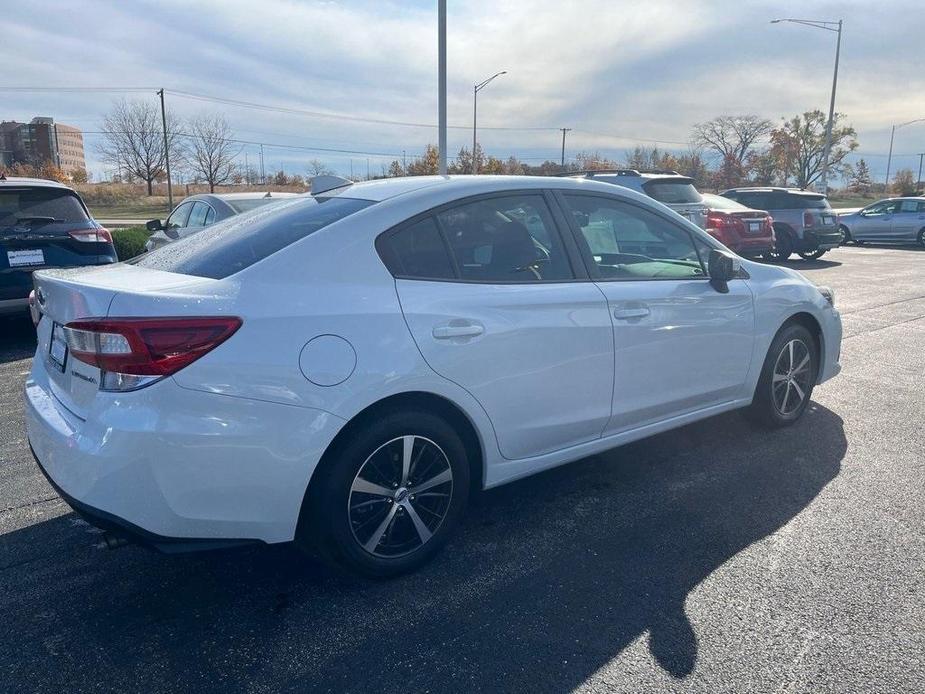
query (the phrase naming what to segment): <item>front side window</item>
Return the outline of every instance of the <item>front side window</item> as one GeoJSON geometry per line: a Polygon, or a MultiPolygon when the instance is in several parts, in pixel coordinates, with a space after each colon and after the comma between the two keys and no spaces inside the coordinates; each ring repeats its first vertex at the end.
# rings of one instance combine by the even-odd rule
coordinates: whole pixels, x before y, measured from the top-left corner
{"type": "Polygon", "coordinates": [[[592,196],[566,194],[564,197],[586,243],[601,279],[645,280],[650,279],[686,279],[703,278],[707,275],[690,233],[662,217],[643,208],[614,199],[592,196]]]}
{"type": "Polygon", "coordinates": [[[882,201],[874,204],[864,210],[863,212],[865,216],[878,216],[893,213],[897,204],[895,201],[882,201]]]}
{"type": "Polygon", "coordinates": [[[186,202],[178,206],[167,219],[166,228],[182,228],[186,226],[192,209],[193,203],[186,202]]]}
{"type": "Polygon", "coordinates": [[[440,212],[436,215],[440,228],[455,260],[461,280],[486,282],[520,282],[569,280],[574,277],[561,239],[545,201],[541,195],[518,195],[483,199],[440,212]]]}
{"type": "Polygon", "coordinates": [[[200,227],[205,226],[207,213],[210,209],[208,205],[202,202],[195,202],[189,216],[186,226],[189,227],[200,227]]]}

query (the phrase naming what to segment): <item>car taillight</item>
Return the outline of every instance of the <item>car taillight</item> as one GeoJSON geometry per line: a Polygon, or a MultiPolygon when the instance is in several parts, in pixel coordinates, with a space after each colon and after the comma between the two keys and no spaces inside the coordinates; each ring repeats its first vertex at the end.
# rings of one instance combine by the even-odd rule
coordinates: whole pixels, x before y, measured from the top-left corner
{"type": "Polygon", "coordinates": [[[98,242],[113,243],[110,231],[104,228],[100,227],[99,228],[74,230],[68,232],[69,236],[74,239],[81,242],[98,242]]]}
{"type": "Polygon", "coordinates": [[[177,372],[221,344],[239,328],[242,322],[238,317],[196,317],[192,318],[124,318],[84,319],[67,323],[64,328],[70,355],[80,361],[97,367],[103,372],[100,384],[102,390],[131,390],[177,372]]]}
{"type": "Polygon", "coordinates": [[[814,217],[812,213],[806,210],[803,215],[803,222],[804,228],[808,228],[814,226],[814,217]]]}

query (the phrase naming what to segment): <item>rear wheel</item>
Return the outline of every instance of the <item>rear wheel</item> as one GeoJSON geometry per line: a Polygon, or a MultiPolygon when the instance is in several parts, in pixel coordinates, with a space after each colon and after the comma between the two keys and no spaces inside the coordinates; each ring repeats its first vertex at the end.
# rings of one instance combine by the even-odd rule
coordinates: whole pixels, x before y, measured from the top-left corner
{"type": "Polygon", "coordinates": [[[390,577],[415,569],[430,559],[447,541],[455,529],[466,505],[469,488],[469,466],[465,447],[455,430],[441,418],[423,411],[403,411],[388,415],[370,423],[342,446],[333,460],[320,471],[321,476],[306,499],[307,507],[303,511],[310,521],[300,525],[297,541],[318,550],[322,557],[342,568],[374,578],[390,577]]]}
{"type": "Polygon", "coordinates": [[[799,251],[798,255],[805,260],[813,260],[818,259],[824,255],[827,251],[824,249],[816,249],[816,250],[808,252],[799,251]]]}
{"type": "Polygon", "coordinates": [[[781,261],[788,259],[793,252],[794,246],[792,237],[789,230],[783,229],[776,230],[776,239],[774,248],[768,253],[773,260],[781,261]]]}
{"type": "Polygon", "coordinates": [[[804,326],[793,323],[783,327],[778,333],[768,351],[756,389],[752,404],[747,411],[748,416],[757,423],[768,428],[778,428],[790,425],[799,420],[809,403],[818,372],[818,346],[814,337],[804,326]]]}

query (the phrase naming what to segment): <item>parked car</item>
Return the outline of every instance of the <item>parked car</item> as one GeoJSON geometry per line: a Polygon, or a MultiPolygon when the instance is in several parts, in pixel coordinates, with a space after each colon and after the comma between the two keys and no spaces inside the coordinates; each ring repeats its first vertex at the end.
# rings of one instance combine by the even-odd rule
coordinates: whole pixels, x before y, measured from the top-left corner
{"type": "Polygon", "coordinates": [[[772,217],[765,211],[751,209],[726,197],[710,194],[702,194],[703,200],[707,208],[707,232],[726,246],[742,256],[754,258],[769,255],[774,250],[775,242],[772,217]]]}
{"type": "Polygon", "coordinates": [[[764,210],[772,216],[776,242],[772,256],[778,260],[786,260],[794,251],[803,259],[818,259],[826,252],[840,245],[842,238],[835,215],[825,195],[797,189],[774,187],[744,187],[723,191],[721,195],[736,201],[750,208],[764,210]]]}
{"type": "Polygon", "coordinates": [[[78,266],[116,263],[116,254],[110,233],[95,221],[80,197],[73,189],[52,180],[0,176],[0,314],[24,311],[28,304],[28,297],[33,287],[32,272],[40,268],[66,268],[78,266]]]}
{"type": "Polygon", "coordinates": [[[913,242],[925,247],[925,197],[901,197],[881,200],[853,213],[838,215],[838,223],[845,242],[853,242],[860,245],[869,242],[913,242]]]}
{"type": "Polygon", "coordinates": [[[491,487],[738,407],[769,428],[787,426],[803,416],[815,385],[838,374],[842,328],[832,293],[790,269],[740,260],[702,230],[642,194],[594,180],[513,176],[429,177],[355,183],[341,179],[311,186],[314,194],[282,202],[100,272],[35,274],[42,301],[37,352],[25,388],[27,434],[37,461],[63,498],[90,522],[119,535],[167,550],[289,540],[366,576],[389,576],[415,568],[432,556],[457,528],[471,489],[491,487]]]}
{"type": "Polygon", "coordinates": [[[158,219],[147,221],[147,229],[152,232],[145,249],[149,251],[185,237],[194,234],[215,223],[231,217],[283,199],[295,197],[297,193],[273,192],[214,194],[199,194],[187,197],[175,208],[164,222],[158,219]]]}
{"type": "Polygon", "coordinates": [[[700,194],[694,185],[693,179],[683,176],[672,170],[657,169],[651,170],[621,169],[593,170],[564,174],[562,176],[591,178],[597,181],[618,185],[644,194],[664,204],[682,216],[690,220],[702,229],[706,229],[707,213],[700,194]]]}

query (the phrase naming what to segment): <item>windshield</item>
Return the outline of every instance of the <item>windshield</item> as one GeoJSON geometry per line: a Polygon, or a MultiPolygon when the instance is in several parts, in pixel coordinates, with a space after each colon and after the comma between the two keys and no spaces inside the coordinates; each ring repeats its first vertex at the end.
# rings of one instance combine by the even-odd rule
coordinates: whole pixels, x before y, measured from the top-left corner
{"type": "Polygon", "coordinates": [[[654,199],[665,204],[701,203],[702,199],[700,194],[689,180],[684,179],[670,180],[651,181],[643,185],[645,192],[654,199]]]}
{"type": "Polygon", "coordinates": [[[328,225],[373,204],[371,201],[336,197],[328,198],[299,197],[218,223],[202,231],[138,257],[130,262],[139,266],[176,273],[219,279],[227,277],[243,269],[328,225]]]}
{"type": "Polygon", "coordinates": [[[29,224],[59,222],[86,222],[88,217],[78,198],[70,190],[54,188],[35,187],[31,188],[0,188],[0,227],[7,227],[19,224],[29,224]]]}

